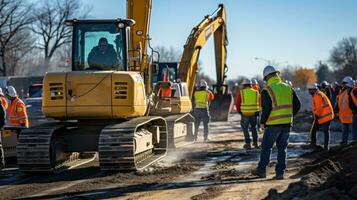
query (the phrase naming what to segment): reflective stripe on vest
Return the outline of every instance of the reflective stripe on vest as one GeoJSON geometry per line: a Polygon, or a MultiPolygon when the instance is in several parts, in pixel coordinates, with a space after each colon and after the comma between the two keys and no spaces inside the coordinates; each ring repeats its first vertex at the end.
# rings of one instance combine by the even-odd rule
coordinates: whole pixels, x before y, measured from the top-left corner
{"type": "Polygon", "coordinates": [[[347,89],[341,93],[338,98],[339,114],[339,118],[342,123],[348,123],[348,124],[352,123],[352,120],[353,116],[352,111],[349,106],[349,101],[347,89]]]}
{"type": "Polygon", "coordinates": [[[244,89],[240,92],[241,96],[241,104],[240,109],[243,114],[251,115],[259,111],[259,93],[255,90],[251,88],[248,88],[244,89]]]}
{"type": "Polygon", "coordinates": [[[319,91],[317,91],[313,96],[313,103],[312,101],[313,110],[316,110],[316,104],[320,102],[319,101],[317,98],[321,98],[322,104],[321,111],[317,113],[322,113],[316,117],[318,117],[318,119],[317,119],[319,124],[322,124],[326,122],[331,121],[334,117],[333,109],[331,104],[328,98],[323,92],[319,91]]]}
{"type": "Polygon", "coordinates": [[[195,108],[207,108],[208,110],[208,103],[209,99],[208,96],[208,92],[204,90],[200,91],[196,91],[194,95],[195,95],[195,108]]]}
{"type": "Polygon", "coordinates": [[[293,97],[292,88],[288,85],[284,83],[282,83],[279,77],[273,77],[268,80],[268,85],[265,89],[267,90],[270,97],[271,97],[272,103],[272,110],[266,123],[268,125],[272,125],[287,124],[292,123],[293,119],[293,110],[292,101],[293,97]]]}
{"type": "Polygon", "coordinates": [[[28,119],[26,113],[26,108],[24,104],[19,98],[15,98],[12,102],[10,106],[9,114],[10,124],[13,125],[18,125],[25,124],[26,127],[28,127],[28,119]],[[18,106],[19,103],[22,107],[24,115],[22,116],[18,116],[17,112],[18,106]]]}

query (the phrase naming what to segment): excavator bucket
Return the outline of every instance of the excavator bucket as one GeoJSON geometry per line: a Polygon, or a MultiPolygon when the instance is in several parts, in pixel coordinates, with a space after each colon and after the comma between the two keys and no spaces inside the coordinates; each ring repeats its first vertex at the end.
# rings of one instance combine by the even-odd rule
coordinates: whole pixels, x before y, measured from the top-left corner
{"type": "Polygon", "coordinates": [[[227,85],[223,85],[224,89],[222,89],[226,92],[222,92],[222,90],[219,92],[214,92],[215,97],[213,101],[212,101],[210,105],[210,109],[211,121],[228,121],[228,117],[230,112],[233,105],[233,98],[232,94],[228,92],[228,87],[227,85]]]}

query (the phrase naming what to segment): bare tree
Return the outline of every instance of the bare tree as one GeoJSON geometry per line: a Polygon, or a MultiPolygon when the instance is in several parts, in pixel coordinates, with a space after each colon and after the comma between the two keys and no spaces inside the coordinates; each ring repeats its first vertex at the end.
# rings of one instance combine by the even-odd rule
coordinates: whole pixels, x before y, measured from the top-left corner
{"type": "MultiPolygon", "coordinates": [[[[36,17],[35,15],[36,20],[32,27],[32,31],[39,37],[37,47],[43,50],[44,54],[44,66],[46,70],[49,66],[50,62],[56,51],[58,49],[64,45],[71,42],[71,27],[69,27],[64,24],[65,20],[77,17],[83,18],[87,15],[81,15],[81,6],[79,0],[44,0],[40,6],[35,9],[36,17]]],[[[88,14],[89,10],[86,11],[88,14]]]]}
{"type": "Polygon", "coordinates": [[[357,76],[357,37],[347,37],[349,38],[344,38],[332,49],[329,61],[331,63],[335,70],[337,78],[341,78],[344,76],[349,75],[355,77],[357,76]]]}
{"type": "Polygon", "coordinates": [[[173,47],[172,46],[168,48],[164,46],[159,46],[155,48],[154,49],[159,52],[160,56],[160,62],[179,62],[181,58],[182,53],[183,52],[173,47]]]}
{"type": "Polygon", "coordinates": [[[30,23],[34,21],[30,13],[28,11],[32,9],[32,5],[27,3],[26,1],[18,0],[0,0],[0,50],[1,64],[0,73],[5,76],[8,75],[8,71],[13,72],[14,68],[9,70],[8,62],[11,61],[13,64],[18,62],[22,57],[19,53],[20,52],[24,53],[26,51],[23,48],[30,44],[28,42],[29,34],[24,34],[30,23]]]}

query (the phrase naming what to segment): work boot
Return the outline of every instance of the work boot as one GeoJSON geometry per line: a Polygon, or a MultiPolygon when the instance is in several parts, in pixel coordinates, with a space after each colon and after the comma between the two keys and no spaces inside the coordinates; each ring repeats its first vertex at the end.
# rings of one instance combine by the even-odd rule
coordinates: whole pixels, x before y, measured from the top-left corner
{"type": "Polygon", "coordinates": [[[245,143],[247,144],[244,144],[243,148],[247,149],[251,149],[251,144],[249,143],[245,143]]]}
{"type": "Polygon", "coordinates": [[[279,180],[283,180],[284,179],[284,175],[282,174],[276,174],[276,176],[272,179],[279,180]]]}
{"type": "Polygon", "coordinates": [[[260,178],[266,178],[266,173],[258,169],[253,169],[255,170],[252,170],[251,174],[255,176],[258,176],[260,178]]]}
{"type": "Polygon", "coordinates": [[[258,149],[259,147],[258,143],[257,142],[253,142],[253,144],[254,148],[258,149]]]}

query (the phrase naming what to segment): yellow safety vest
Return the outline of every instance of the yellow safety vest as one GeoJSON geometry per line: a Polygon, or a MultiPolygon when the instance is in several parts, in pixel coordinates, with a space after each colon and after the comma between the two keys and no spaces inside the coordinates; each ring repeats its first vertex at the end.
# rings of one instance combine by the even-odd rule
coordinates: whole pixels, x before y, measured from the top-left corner
{"type": "Polygon", "coordinates": [[[208,109],[209,107],[208,101],[209,102],[208,92],[204,90],[199,90],[201,91],[196,91],[194,95],[195,97],[195,108],[206,108],[208,109]]]}
{"type": "Polygon", "coordinates": [[[240,108],[241,112],[245,115],[250,116],[259,111],[259,95],[258,91],[257,91],[252,88],[246,88],[240,91],[241,98],[241,104],[240,108]]]}
{"type": "Polygon", "coordinates": [[[275,77],[270,78],[267,83],[267,87],[263,89],[267,90],[272,101],[272,110],[266,123],[268,125],[272,125],[287,124],[292,123],[293,119],[293,91],[291,87],[287,84],[283,83],[279,77],[275,75],[275,77]]]}

